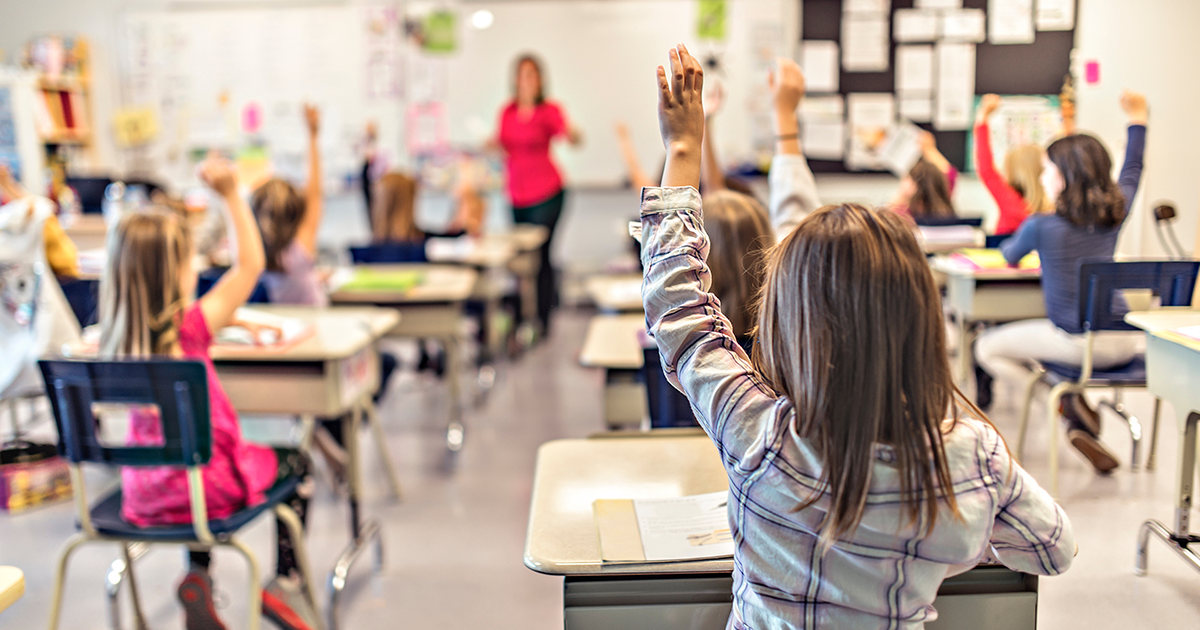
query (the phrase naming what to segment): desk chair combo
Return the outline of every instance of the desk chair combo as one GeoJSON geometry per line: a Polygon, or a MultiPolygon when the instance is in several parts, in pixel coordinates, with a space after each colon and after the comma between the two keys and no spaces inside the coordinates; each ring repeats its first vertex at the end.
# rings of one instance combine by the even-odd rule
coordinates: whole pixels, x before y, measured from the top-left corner
{"type": "MultiPolygon", "coordinates": [[[[1142,435],[1141,422],[1126,410],[1121,401],[1122,389],[1147,387],[1145,356],[1139,356],[1129,363],[1106,370],[1093,369],[1094,334],[1100,331],[1139,331],[1124,321],[1124,313],[1114,312],[1114,299],[1120,291],[1149,289],[1158,296],[1162,307],[1190,307],[1200,261],[1155,261],[1107,262],[1083,262],[1080,266],[1080,319],[1087,343],[1082,365],[1078,367],[1047,362],[1037,363],[1026,390],[1017,448],[1018,459],[1023,460],[1025,440],[1034,390],[1043,380],[1052,385],[1047,404],[1047,427],[1049,431],[1050,491],[1053,496],[1059,496],[1058,473],[1058,409],[1061,398],[1068,393],[1083,393],[1089,389],[1113,389],[1113,399],[1101,401],[1098,406],[1111,410],[1126,422],[1132,435],[1131,469],[1137,469],[1142,435]]],[[[1146,470],[1154,470],[1161,400],[1156,397],[1149,454],[1146,463],[1146,470]]]]}
{"type": "Polygon", "coordinates": [[[76,549],[85,543],[108,542],[120,545],[138,628],[146,628],[133,571],[132,545],[172,544],[198,548],[225,546],[236,550],[246,559],[250,573],[248,629],[258,630],[261,619],[261,589],[258,562],[250,548],[234,537],[242,528],[267,511],[272,511],[286,524],[296,545],[296,555],[305,585],[304,594],[314,610],[318,610],[301,521],[284,500],[294,492],[300,480],[297,476],[279,482],[267,491],[265,502],[239,511],[227,518],[209,521],[200,467],[209,461],[213,451],[206,369],[198,361],[157,360],[133,361],[86,361],[44,360],[39,362],[59,432],[60,451],[69,463],[80,532],[68,540],[60,555],[48,626],[52,630],[58,627],[69,559],[76,549]],[[83,462],[108,466],[186,466],[192,516],[191,524],[143,528],[132,525],[121,518],[122,493],[119,488],[89,506],[82,468],[83,462]],[[163,434],[162,446],[108,447],[99,440],[97,413],[105,407],[157,406],[163,434]]]}

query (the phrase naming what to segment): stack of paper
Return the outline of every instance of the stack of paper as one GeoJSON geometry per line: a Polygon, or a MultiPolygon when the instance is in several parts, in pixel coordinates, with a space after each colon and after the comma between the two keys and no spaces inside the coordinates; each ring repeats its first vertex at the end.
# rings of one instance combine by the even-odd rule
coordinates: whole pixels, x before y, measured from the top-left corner
{"type": "Polygon", "coordinates": [[[260,347],[267,346],[277,349],[289,347],[314,333],[312,326],[308,323],[298,319],[279,316],[249,308],[238,308],[233,319],[237,322],[245,322],[251,326],[235,325],[227,326],[218,332],[215,342],[221,346],[242,347],[260,347]]]}
{"type": "Polygon", "coordinates": [[[594,501],[593,508],[600,540],[602,562],[623,563],[665,562],[726,557],[733,556],[734,544],[728,523],[727,510],[728,492],[721,492],[668,499],[600,500],[594,501]]]}
{"type": "Polygon", "coordinates": [[[982,232],[977,228],[967,225],[952,225],[948,226],[919,226],[918,231],[926,251],[945,251],[967,247],[977,247],[983,243],[984,238],[982,232]]]}

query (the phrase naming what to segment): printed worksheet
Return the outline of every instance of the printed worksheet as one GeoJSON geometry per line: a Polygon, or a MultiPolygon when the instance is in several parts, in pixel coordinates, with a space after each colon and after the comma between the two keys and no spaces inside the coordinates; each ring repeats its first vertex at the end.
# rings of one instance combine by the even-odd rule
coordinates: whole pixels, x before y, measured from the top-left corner
{"type": "Polygon", "coordinates": [[[728,491],[666,499],[637,499],[633,501],[644,553],[646,561],[664,561],[722,557],[733,555],[734,545],[728,522],[727,511],[728,491]]]}

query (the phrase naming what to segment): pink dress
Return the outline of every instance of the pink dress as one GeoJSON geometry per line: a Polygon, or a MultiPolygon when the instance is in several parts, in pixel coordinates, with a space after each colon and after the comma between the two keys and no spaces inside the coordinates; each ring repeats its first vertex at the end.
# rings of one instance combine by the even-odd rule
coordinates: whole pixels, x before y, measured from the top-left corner
{"type": "MultiPolygon", "coordinates": [[[[264,492],[274,484],[278,466],[275,453],[271,448],[247,442],[242,439],[237,415],[219,381],[209,354],[212,337],[198,303],[194,303],[185,311],[180,328],[180,339],[184,358],[201,360],[206,366],[213,439],[212,458],[202,469],[207,508],[210,519],[222,519],[245,507],[264,502],[264,492]]],[[[191,520],[186,469],[171,467],[125,467],[122,471],[122,518],[137,526],[188,524],[191,520]]],[[[127,441],[131,445],[162,445],[163,437],[157,413],[134,412],[127,441]]]]}
{"type": "Polygon", "coordinates": [[[536,106],[529,117],[522,116],[515,102],[505,107],[501,114],[500,123],[499,141],[506,153],[506,165],[509,195],[513,206],[518,208],[534,206],[555,196],[563,188],[563,181],[550,153],[551,140],[566,134],[567,124],[561,108],[555,103],[546,101],[536,106]]]}

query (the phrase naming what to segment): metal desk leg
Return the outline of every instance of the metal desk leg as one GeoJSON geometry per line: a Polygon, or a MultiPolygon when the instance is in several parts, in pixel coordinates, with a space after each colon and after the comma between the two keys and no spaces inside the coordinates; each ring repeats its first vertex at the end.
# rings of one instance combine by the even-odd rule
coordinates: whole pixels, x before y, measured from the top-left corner
{"type": "Polygon", "coordinates": [[[447,366],[446,372],[448,393],[447,407],[448,419],[446,434],[446,447],[451,452],[456,452],[462,449],[465,439],[465,427],[462,421],[460,382],[462,375],[460,350],[457,333],[444,338],[447,366]]]}
{"type": "Polygon", "coordinates": [[[377,523],[373,520],[361,521],[359,501],[361,494],[361,462],[358,438],[358,431],[361,424],[363,409],[357,404],[351,413],[348,422],[343,423],[343,434],[348,460],[350,520],[352,538],[349,545],[338,558],[329,576],[328,589],[329,600],[328,611],[328,630],[338,630],[338,607],[342,593],[345,588],[350,568],[366,548],[368,542],[374,541],[376,571],[382,570],[383,562],[383,547],[381,531],[377,523]]]}
{"type": "Polygon", "coordinates": [[[384,466],[393,496],[397,499],[401,499],[403,494],[401,485],[388,448],[377,409],[369,395],[363,399],[362,406],[365,412],[372,430],[374,440],[378,449],[379,455],[384,466]]]}
{"type": "Polygon", "coordinates": [[[1177,471],[1177,481],[1178,487],[1175,519],[1173,531],[1169,531],[1159,521],[1149,520],[1143,524],[1139,533],[1135,569],[1136,575],[1145,575],[1147,571],[1149,535],[1153,534],[1167,544],[1170,548],[1200,571],[1200,557],[1189,545],[1200,545],[1200,537],[1189,533],[1189,520],[1195,476],[1195,462],[1197,442],[1197,425],[1200,420],[1200,413],[1190,412],[1184,422],[1180,423],[1179,461],[1177,471]]]}

